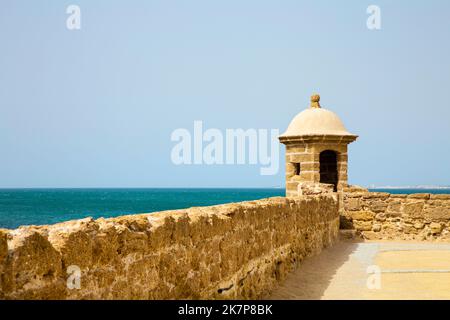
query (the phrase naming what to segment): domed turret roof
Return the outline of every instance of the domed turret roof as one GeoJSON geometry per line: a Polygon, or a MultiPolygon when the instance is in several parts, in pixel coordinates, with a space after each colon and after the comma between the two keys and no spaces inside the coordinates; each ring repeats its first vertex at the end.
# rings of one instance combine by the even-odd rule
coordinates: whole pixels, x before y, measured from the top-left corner
{"type": "Polygon", "coordinates": [[[283,137],[304,136],[319,135],[346,136],[355,136],[347,131],[347,130],[338,116],[333,112],[329,110],[321,108],[319,103],[320,99],[320,95],[313,95],[311,98],[311,107],[303,111],[296,115],[289,125],[285,133],[280,136],[283,137]]]}

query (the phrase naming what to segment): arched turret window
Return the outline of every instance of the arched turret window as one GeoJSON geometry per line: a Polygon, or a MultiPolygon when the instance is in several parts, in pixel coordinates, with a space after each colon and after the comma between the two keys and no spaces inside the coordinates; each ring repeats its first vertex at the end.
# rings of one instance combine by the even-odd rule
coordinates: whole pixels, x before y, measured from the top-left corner
{"type": "Polygon", "coordinates": [[[320,153],[320,183],[334,184],[334,190],[337,190],[338,177],[337,162],[337,155],[335,151],[327,150],[320,153]]]}

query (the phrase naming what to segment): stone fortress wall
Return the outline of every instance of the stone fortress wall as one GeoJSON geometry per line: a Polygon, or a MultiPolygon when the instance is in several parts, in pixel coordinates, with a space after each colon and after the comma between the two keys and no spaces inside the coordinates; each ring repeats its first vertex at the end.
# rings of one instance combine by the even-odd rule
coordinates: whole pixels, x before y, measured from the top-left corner
{"type": "Polygon", "coordinates": [[[365,189],[357,188],[347,188],[343,195],[343,209],[341,213],[341,229],[355,230],[362,238],[370,240],[407,240],[426,241],[431,240],[450,241],[450,194],[393,194],[377,192],[369,192],[365,189]]]}
{"type": "Polygon", "coordinates": [[[12,230],[0,229],[0,299],[210,299],[259,298],[266,294],[290,271],[306,257],[317,254],[325,247],[332,245],[337,238],[339,229],[339,217],[337,195],[313,195],[294,198],[272,198],[255,201],[120,217],[94,220],[90,218],[65,222],[47,226],[27,226],[12,230]],[[68,289],[67,279],[73,286],[74,266],[81,271],[80,288],[68,289]]]}

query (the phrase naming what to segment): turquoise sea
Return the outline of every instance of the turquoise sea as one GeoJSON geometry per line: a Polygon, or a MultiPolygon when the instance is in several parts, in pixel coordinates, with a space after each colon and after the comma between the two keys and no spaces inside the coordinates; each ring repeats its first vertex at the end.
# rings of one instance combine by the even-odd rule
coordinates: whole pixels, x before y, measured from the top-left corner
{"type": "Polygon", "coordinates": [[[134,189],[0,189],[0,228],[15,228],[21,225],[32,225],[51,224],[63,221],[88,217],[98,218],[103,217],[111,217],[135,213],[146,213],[165,210],[185,208],[195,206],[204,206],[286,195],[284,189],[231,189],[227,188],[217,189],[210,188],[206,189],[162,189],[149,188],[143,189],[134,189]]]}
{"type": "MultiPolygon", "coordinates": [[[[135,213],[146,213],[164,210],[185,208],[195,206],[205,206],[232,202],[236,202],[285,195],[284,189],[245,189],[239,188],[215,189],[211,188],[205,189],[161,189],[149,188],[147,189],[0,189],[0,228],[15,228],[21,225],[33,225],[50,224],[73,219],[78,219],[90,216],[94,218],[105,217],[111,217],[135,213]]],[[[384,190],[378,189],[372,191],[396,193],[450,193],[450,189],[394,189],[384,190]]]]}

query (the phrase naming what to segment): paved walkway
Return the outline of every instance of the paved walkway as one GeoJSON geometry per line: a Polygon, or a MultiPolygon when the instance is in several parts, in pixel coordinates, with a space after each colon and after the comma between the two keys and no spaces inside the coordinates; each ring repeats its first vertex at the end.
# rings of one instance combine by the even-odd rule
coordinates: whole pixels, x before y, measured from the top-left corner
{"type": "Polygon", "coordinates": [[[274,291],[267,299],[450,299],[450,244],[438,243],[382,242],[364,242],[360,243],[340,242],[334,246],[323,251],[320,255],[304,260],[295,272],[289,275],[281,286],[274,291]]]}

